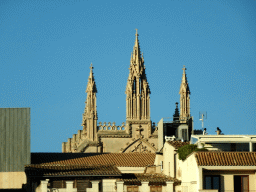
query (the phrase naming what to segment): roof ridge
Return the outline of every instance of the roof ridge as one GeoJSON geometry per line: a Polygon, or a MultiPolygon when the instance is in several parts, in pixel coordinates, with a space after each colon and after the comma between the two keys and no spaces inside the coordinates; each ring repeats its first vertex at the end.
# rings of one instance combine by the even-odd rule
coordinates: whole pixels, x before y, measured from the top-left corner
{"type": "Polygon", "coordinates": [[[151,165],[155,163],[154,162],[156,154],[154,153],[111,153],[107,154],[102,154],[90,156],[80,157],[55,161],[43,163],[41,164],[45,165],[64,166],[73,165],[84,165],[82,164],[89,165],[98,164],[103,165],[114,164],[119,167],[143,167],[147,165],[151,165]]]}

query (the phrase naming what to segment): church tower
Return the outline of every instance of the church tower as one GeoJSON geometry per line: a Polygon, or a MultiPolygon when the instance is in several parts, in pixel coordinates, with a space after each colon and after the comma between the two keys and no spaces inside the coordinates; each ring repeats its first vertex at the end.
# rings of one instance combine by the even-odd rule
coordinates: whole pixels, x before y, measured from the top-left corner
{"type": "Polygon", "coordinates": [[[127,125],[132,127],[133,136],[136,136],[133,134],[137,131],[144,134],[145,137],[148,137],[151,133],[150,107],[150,89],[147,80],[146,76],[145,69],[143,54],[141,55],[139,42],[138,37],[139,36],[136,29],[135,39],[135,43],[131,57],[129,70],[129,74],[126,89],[126,117],[127,125]]]}
{"type": "Polygon", "coordinates": [[[186,75],[186,69],[184,65],[182,69],[183,71],[183,72],[181,84],[179,93],[180,95],[180,121],[185,123],[190,117],[190,91],[186,75]]]}
{"type": "Polygon", "coordinates": [[[87,89],[86,88],[87,98],[85,104],[86,104],[85,109],[83,114],[83,118],[82,123],[83,129],[82,134],[84,134],[88,140],[93,141],[97,141],[97,117],[96,100],[96,96],[97,90],[94,78],[93,72],[93,68],[92,63],[90,67],[90,72],[88,80],[87,89]]]}

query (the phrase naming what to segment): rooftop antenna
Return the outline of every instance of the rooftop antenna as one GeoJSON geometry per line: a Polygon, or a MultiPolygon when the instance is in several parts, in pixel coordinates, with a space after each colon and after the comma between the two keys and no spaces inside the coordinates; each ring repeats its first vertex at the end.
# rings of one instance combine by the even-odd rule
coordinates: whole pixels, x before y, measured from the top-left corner
{"type": "Polygon", "coordinates": [[[207,118],[207,112],[205,111],[200,111],[199,114],[199,120],[202,121],[202,130],[204,127],[204,122],[207,118]]]}

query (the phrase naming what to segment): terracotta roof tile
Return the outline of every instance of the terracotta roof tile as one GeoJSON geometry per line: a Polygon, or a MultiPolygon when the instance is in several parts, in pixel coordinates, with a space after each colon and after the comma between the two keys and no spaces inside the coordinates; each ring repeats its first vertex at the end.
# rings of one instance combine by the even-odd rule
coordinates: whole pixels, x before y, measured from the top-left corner
{"type": "Polygon", "coordinates": [[[40,152],[32,152],[31,155],[31,164],[39,164],[52,162],[57,161],[72,159],[78,158],[92,156],[101,154],[99,153],[58,153],[50,152],[46,153],[40,152]]]}
{"type": "Polygon", "coordinates": [[[108,154],[104,154],[86,157],[72,158],[64,160],[46,162],[41,164],[50,165],[57,165],[55,164],[62,165],[86,165],[95,164],[102,165],[113,164],[117,166],[118,167],[144,167],[149,165],[153,165],[155,160],[155,153],[112,153],[108,154]]]}
{"type": "Polygon", "coordinates": [[[173,147],[177,149],[186,145],[191,144],[189,142],[175,141],[168,141],[169,144],[173,146],[173,147]]]}
{"type": "Polygon", "coordinates": [[[25,171],[28,176],[103,176],[101,175],[110,176],[121,176],[121,173],[116,166],[112,165],[41,165],[35,164],[33,165],[26,165],[25,167],[25,171]]]}
{"type": "Polygon", "coordinates": [[[195,155],[196,160],[198,165],[201,166],[256,166],[256,152],[228,152],[210,151],[206,151],[202,152],[196,152],[195,155]]]}

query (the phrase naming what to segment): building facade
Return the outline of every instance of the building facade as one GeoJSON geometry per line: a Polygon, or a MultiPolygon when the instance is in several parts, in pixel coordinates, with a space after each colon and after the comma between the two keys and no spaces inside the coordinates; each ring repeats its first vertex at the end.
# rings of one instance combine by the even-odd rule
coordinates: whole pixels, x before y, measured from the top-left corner
{"type": "Polygon", "coordinates": [[[161,174],[157,174],[151,171],[147,171],[144,169],[154,167],[155,157],[156,157],[155,153],[120,153],[98,154],[88,154],[88,156],[84,153],[32,153],[32,160],[30,165],[26,165],[25,168],[28,182],[26,186],[27,191],[36,192],[40,191],[43,192],[51,191],[68,192],[72,191],[75,192],[112,192],[145,191],[145,192],[154,191],[173,192],[174,185],[181,183],[177,179],[161,174]]]}
{"type": "Polygon", "coordinates": [[[190,114],[190,92],[185,71],[186,69],[184,65],[182,79],[179,93],[180,95],[180,114],[177,108],[174,115],[175,120],[168,124],[170,126],[165,128],[161,125],[157,126],[151,121],[150,114],[150,88],[147,80],[144,62],[144,58],[140,48],[137,31],[136,30],[135,38],[135,42],[131,56],[128,79],[125,93],[126,95],[126,122],[121,125],[117,125],[114,123],[98,123],[98,117],[96,103],[96,96],[97,90],[93,72],[93,67],[91,63],[87,87],[86,90],[87,95],[85,108],[82,123],[83,129],[74,134],[72,138],[69,138],[67,142],[63,142],[62,147],[62,152],[99,152],[97,153],[108,152],[115,153],[119,152],[123,153],[132,152],[157,152],[162,148],[165,136],[174,135],[176,138],[188,140],[192,129],[192,118],[190,114]],[[159,138],[159,132],[161,133],[159,138]]]}
{"type": "Polygon", "coordinates": [[[26,178],[24,165],[30,164],[30,108],[0,108],[0,189],[9,189],[14,188],[18,189],[22,188],[22,185],[26,183],[26,178]]]}

